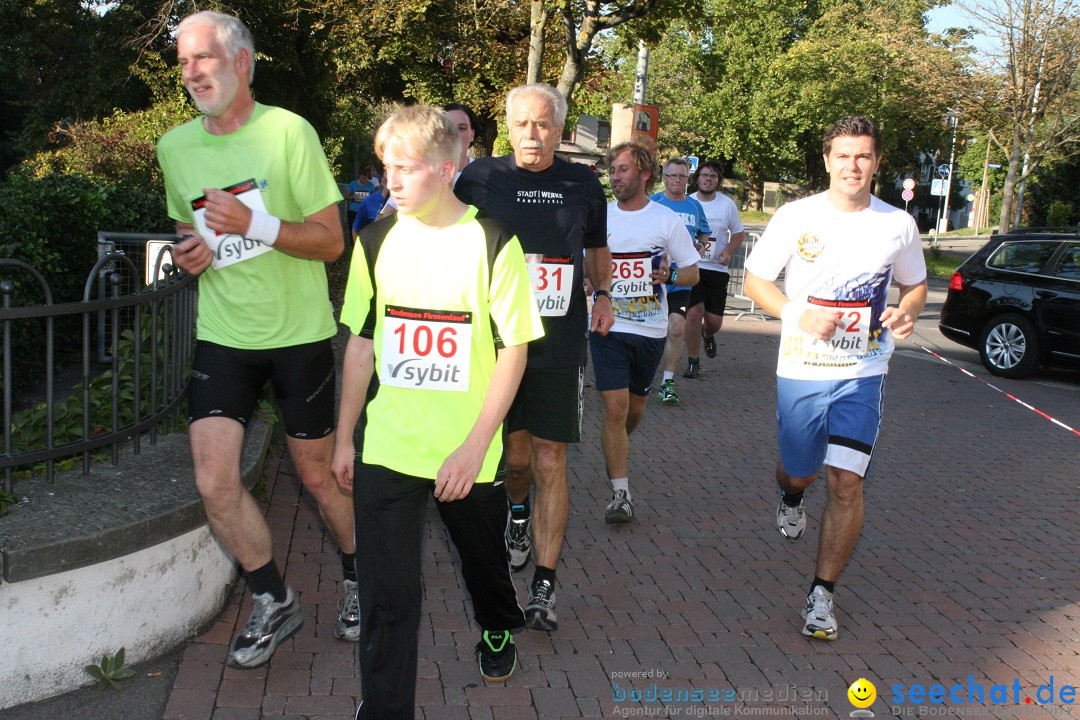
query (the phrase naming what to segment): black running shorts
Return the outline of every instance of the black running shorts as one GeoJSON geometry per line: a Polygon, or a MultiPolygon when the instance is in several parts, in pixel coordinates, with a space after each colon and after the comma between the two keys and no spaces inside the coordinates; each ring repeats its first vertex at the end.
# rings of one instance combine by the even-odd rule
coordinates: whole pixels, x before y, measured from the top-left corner
{"type": "Polygon", "coordinates": [[[194,357],[188,396],[190,423],[208,417],[228,417],[246,426],[267,381],[271,381],[288,436],[304,439],[317,439],[329,435],[334,430],[335,364],[331,341],[327,339],[312,343],[266,350],[241,350],[203,341],[197,343],[194,357]]]}
{"type": "Polygon", "coordinates": [[[554,442],[575,443],[580,441],[583,404],[583,384],[584,368],[580,367],[547,369],[526,369],[517,394],[507,416],[505,424],[507,433],[525,430],[535,437],[554,442]]]}
{"type": "Polygon", "coordinates": [[[725,313],[730,274],[726,272],[701,269],[699,282],[691,289],[688,307],[693,307],[700,303],[704,303],[706,311],[714,315],[721,315],[725,313]]]}

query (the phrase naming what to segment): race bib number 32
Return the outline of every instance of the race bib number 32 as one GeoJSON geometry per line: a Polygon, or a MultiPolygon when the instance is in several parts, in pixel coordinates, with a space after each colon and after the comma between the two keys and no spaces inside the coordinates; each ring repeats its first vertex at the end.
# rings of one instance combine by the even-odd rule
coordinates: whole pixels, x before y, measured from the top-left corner
{"type": "Polygon", "coordinates": [[[867,354],[871,310],[868,301],[829,300],[811,297],[809,303],[824,309],[834,310],[840,313],[840,324],[831,340],[822,341],[818,340],[814,341],[818,352],[835,355],[852,355],[859,356],[867,354]]]}
{"type": "Polygon", "coordinates": [[[387,306],[383,323],[380,383],[398,388],[466,392],[469,388],[469,380],[472,319],[472,312],[432,310],[387,306]]]}
{"type": "Polygon", "coordinates": [[[530,271],[533,294],[541,316],[564,316],[568,311],[573,284],[574,268],[572,257],[549,257],[539,254],[526,254],[525,259],[530,271]]]}

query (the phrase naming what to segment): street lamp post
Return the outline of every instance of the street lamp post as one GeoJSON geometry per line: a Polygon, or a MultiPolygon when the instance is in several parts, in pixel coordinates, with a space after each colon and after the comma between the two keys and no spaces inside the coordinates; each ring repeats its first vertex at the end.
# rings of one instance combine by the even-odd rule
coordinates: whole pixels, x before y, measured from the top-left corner
{"type": "Polygon", "coordinates": [[[951,185],[954,168],[956,138],[959,112],[950,108],[947,112],[949,126],[953,129],[950,154],[949,169],[948,175],[946,179],[946,189],[944,197],[944,227],[940,227],[941,223],[939,218],[939,223],[938,236],[948,230],[949,207],[949,199],[951,191],[951,185]]]}

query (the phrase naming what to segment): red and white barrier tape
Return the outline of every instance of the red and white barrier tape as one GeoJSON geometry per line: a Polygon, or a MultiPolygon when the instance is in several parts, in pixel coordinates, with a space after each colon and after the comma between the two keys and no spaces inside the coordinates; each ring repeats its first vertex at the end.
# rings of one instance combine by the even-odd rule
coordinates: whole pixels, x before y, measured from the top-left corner
{"type": "Polygon", "coordinates": [[[955,364],[946,358],[916,342],[915,345],[936,358],[957,369],[970,377],[975,379],[989,387],[1053,423],[1080,437],[1080,431],[1069,426],[1044,412],[1021,400],[1015,396],[990,383],[967,370],[955,364]]]}

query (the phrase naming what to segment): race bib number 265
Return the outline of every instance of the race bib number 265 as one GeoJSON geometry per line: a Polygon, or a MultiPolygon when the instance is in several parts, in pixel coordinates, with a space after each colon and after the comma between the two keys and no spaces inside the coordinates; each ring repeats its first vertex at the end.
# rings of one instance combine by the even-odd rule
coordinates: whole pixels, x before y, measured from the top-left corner
{"type": "Polygon", "coordinates": [[[383,323],[380,384],[409,389],[452,391],[464,392],[468,390],[471,351],[472,313],[465,311],[443,311],[387,306],[383,323]]]}

